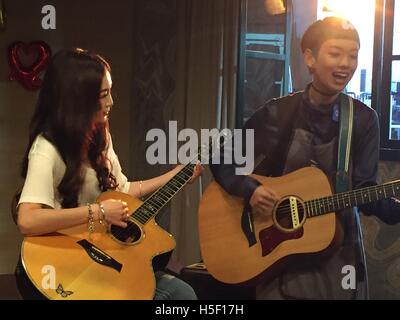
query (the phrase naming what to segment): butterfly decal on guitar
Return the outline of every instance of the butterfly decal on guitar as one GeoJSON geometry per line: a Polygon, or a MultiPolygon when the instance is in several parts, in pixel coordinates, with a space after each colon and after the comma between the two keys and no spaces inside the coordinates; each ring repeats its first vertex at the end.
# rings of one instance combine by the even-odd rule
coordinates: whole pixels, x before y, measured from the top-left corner
{"type": "Polygon", "coordinates": [[[70,295],[71,295],[75,292],[71,291],[65,291],[62,285],[60,284],[59,284],[56,290],[56,293],[60,295],[61,297],[66,298],[70,295]]]}

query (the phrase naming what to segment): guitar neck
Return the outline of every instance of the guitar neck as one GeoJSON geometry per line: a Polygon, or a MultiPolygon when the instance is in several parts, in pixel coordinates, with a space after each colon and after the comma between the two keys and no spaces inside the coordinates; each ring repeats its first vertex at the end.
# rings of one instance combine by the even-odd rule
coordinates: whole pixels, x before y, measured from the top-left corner
{"type": "Polygon", "coordinates": [[[138,221],[143,224],[147,223],[151,219],[158,214],[163,207],[188,183],[192,176],[195,164],[190,163],[184,167],[172,178],[164,185],[151,195],[132,215],[138,221]]]}
{"type": "Polygon", "coordinates": [[[394,196],[400,196],[400,179],[386,184],[368,187],[351,191],[340,193],[327,197],[306,201],[305,206],[307,214],[307,217],[313,217],[322,215],[331,212],[339,211],[345,209],[373,202],[394,196]]]}

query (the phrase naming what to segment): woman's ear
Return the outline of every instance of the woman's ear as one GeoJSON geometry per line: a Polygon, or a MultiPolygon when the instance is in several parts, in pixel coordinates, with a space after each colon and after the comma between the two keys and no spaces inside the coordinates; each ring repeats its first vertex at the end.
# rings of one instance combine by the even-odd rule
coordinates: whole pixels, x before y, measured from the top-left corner
{"type": "Polygon", "coordinates": [[[313,73],[315,64],[316,63],[316,59],[314,55],[312,50],[308,48],[304,51],[303,57],[304,55],[304,61],[310,72],[313,73]]]}

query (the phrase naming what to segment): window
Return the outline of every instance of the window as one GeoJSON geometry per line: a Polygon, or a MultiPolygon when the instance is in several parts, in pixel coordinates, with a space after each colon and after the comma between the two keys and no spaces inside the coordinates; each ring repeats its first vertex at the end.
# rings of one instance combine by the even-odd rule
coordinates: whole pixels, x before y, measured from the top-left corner
{"type": "Polygon", "coordinates": [[[238,81],[238,105],[236,117],[236,126],[241,127],[246,120],[254,113],[256,109],[265,103],[269,99],[288,94],[291,90],[291,82],[289,69],[290,57],[290,42],[291,36],[290,31],[291,17],[291,0],[242,0],[242,9],[240,61],[240,69],[238,81]]]}
{"type": "Polygon", "coordinates": [[[341,16],[351,21],[360,33],[361,46],[359,54],[359,64],[352,80],[345,89],[347,93],[360,100],[376,110],[379,116],[381,132],[381,160],[400,160],[400,0],[315,0],[311,1],[297,0],[242,0],[241,44],[238,83],[237,126],[240,127],[252,113],[268,99],[286,94],[292,90],[304,90],[304,83],[300,84],[297,74],[305,80],[307,73],[298,72],[298,65],[304,63],[299,59],[295,60],[302,52],[292,50],[299,46],[300,36],[305,30],[295,30],[294,26],[308,26],[314,21],[330,15],[341,16]],[[273,7],[278,10],[269,10],[273,7]],[[307,3],[306,9],[303,3],[307,3]]]}
{"type": "Polygon", "coordinates": [[[374,59],[374,73],[377,77],[374,81],[374,97],[380,118],[381,132],[381,159],[388,160],[396,160],[400,155],[400,0],[377,0],[378,6],[383,10],[377,10],[376,20],[377,24],[375,29],[376,41],[374,59]]]}
{"type": "Polygon", "coordinates": [[[399,39],[400,35],[400,1],[396,0],[394,4],[393,36],[392,40],[393,50],[391,57],[389,57],[392,66],[391,69],[390,96],[390,108],[389,131],[389,139],[394,140],[400,140],[400,43],[399,39]]]}

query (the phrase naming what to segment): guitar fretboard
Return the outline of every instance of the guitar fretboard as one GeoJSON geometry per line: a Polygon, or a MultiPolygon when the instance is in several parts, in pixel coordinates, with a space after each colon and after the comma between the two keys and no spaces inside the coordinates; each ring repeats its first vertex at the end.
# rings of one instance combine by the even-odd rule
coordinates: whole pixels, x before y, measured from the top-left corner
{"type": "Polygon", "coordinates": [[[131,216],[144,225],[146,223],[158,213],[174,196],[190,179],[193,173],[194,164],[190,163],[184,167],[172,178],[164,185],[151,195],[131,216]]]}
{"type": "Polygon", "coordinates": [[[337,194],[328,197],[311,200],[305,202],[305,206],[307,214],[307,217],[313,217],[322,215],[331,212],[333,212],[369,203],[394,196],[400,196],[400,180],[396,181],[381,185],[373,186],[337,194]]]}

